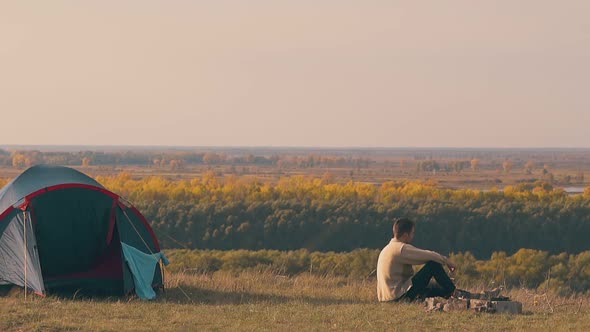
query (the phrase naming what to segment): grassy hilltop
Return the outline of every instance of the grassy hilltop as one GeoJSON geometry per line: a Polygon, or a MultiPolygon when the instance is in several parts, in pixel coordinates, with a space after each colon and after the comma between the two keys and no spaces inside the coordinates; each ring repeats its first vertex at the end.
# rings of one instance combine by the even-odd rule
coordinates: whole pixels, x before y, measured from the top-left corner
{"type": "Polygon", "coordinates": [[[212,274],[187,275],[180,273],[168,275],[167,290],[154,302],[143,302],[135,298],[81,299],[51,297],[43,298],[32,296],[25,301],[21,296],[0,298],[0,331],[58,331],[71,330],[94,331],[165,331],[238,330],[242,331],[287,330],[319,331],[328,330],[398,330],[402,331],[449,330],[457,331],[548,330],[556,331],[577,330],[590,330],[590,298],[586,296],[562,298],[538,292],[515,290],[508,294],[514,299],[524,302],[524,315],[479,314],[470,312],[425,312],[425,308],[419,304],[379,304],[375,298],[375,281],[371,279],[355,279],[336,277],[322,277],[305,274],[289,277],[268,273],[245,272],[237,274],[219,272],[212,274]]]}

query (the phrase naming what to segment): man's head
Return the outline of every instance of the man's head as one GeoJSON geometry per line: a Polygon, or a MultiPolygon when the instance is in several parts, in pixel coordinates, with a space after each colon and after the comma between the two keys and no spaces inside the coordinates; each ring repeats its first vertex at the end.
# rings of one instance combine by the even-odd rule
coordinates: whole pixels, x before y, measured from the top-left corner
{"type": "Polygon", "coordinates": [[[405,218],[400,218],[395,221],[393,228],[394,233],[394,237],[400,241],[406,243],[410,243],[413,241],[415,232],[415,224],[412,220],[405,218]]]}

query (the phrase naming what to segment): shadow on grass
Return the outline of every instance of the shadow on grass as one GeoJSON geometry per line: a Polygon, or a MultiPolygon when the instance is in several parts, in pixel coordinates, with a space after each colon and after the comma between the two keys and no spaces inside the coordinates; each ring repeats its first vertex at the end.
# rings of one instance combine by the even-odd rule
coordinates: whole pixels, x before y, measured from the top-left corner
{"type": "MultiPolygon", "coordinates": [[[[222,291],[186,286],[181,288],[177,287],[157,291],[157,298],[152,303],[202,304],[217,305],[232,305],[266,303],[273,304],[296,303],[303,303],[317,305],[369,304],[375,302],[358,299],[343,299],[327,297],[317,297],[306,295],[297,295],[289,296],[272,294],[254,293],[242,291],[222,291]]],[[[117,296],[102,294],[91,294],[79,292],[53,292],[48,294],[47,298],[70,301],[115,302],[129,302],[140,301],[136,295],[117,296]]],[[[24,297],[24,292],[20,290],[9,295],[5,294],[1,297],[9,297],[17,299],[24,297]]],[[[33,298],[41,298],[34,294],[29,294],[33,298]]]]}
{"type": "Polygon", "coordinates": [[[184,287],[180,288],[176,287],[167,289],[162,293],[160,293],[157,301],[184,304],[233,304],[237,305],[242,304],[267,303],[275,304],[292,303],[303,303],[319,305],[367,304],[372,302],[361,300],[352,300],[324,297],[302,296],[289,296],[270,294],[252,293],[240,291],[236,292],[220,291],[191,287],[184,287]]]}

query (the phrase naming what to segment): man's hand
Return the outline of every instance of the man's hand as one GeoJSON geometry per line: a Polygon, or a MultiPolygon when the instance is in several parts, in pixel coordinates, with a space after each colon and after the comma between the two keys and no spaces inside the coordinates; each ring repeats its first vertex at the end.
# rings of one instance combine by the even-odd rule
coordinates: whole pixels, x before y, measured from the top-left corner
{"type": "Polygon", "coordinates": [[[457,268],[455,264],[449,260],[447,260],[447,266],[449,269],[452,274],[456,269],[457,268]]]}

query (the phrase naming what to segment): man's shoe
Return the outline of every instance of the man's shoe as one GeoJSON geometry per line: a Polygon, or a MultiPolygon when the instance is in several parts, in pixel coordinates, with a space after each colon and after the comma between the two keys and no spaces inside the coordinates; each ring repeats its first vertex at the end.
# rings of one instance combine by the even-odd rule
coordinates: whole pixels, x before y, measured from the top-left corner
{"type": "Polygon", "coordinates": [[[472,299],[489,300],[493,299],[498,297],[500,293],[503,289],[503,287],[498,287],[491,290],[485,290],[481,292],[476,294],[472,294],[472,299]]]}
{"type": "Polygon", "coordinates": [[[503,287],[498,287],[491,290],[481,292],[484,297],[484,299],[486,299],[490,300],[493,298],[497,298],[502,290],[503,290],[503,287]]]}
{"type": "Polygon", "coordinates": [[[481,293],[471,293],[471,292],[459,289],[455,289],[455,290],[451,296],[455,298],[462,299],[473,299],[490,300],[494,298],[498,298],[499,294],[503,289],[503,287],[498,287],[491,290],[482,291],[481,293]]]}
{"type": "Polygon", "coordinates": [[[463,290],[457,288],[453,293],[451,296],[452,297],[459,299],[469,299],[473,298],[474,293],[473,295],[471,292],[463,290]]]}

